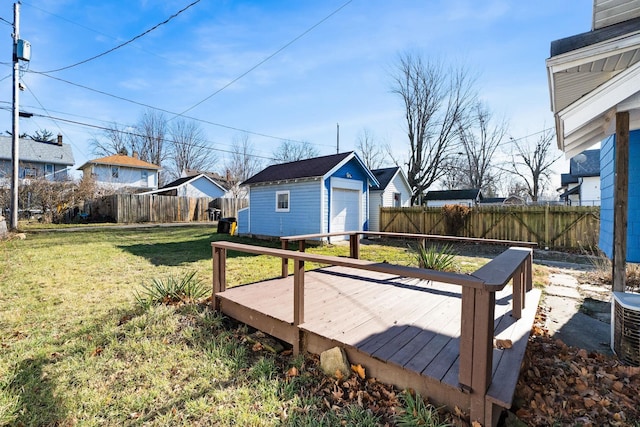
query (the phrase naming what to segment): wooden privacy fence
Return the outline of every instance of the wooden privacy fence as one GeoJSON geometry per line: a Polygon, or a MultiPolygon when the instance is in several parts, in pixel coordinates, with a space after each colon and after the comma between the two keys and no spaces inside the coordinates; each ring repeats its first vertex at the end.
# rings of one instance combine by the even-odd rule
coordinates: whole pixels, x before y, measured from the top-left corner
{"type": "MultiPolygon", "coordinates": [[[[458,229],[456,234],[461,237],[536,242],[542,247],[572,249],[595,246],[598,242],[600,219],[600,207],[548,206],[487,206],[471,208],[465,215],[463,225],[458,229]]],[[[380,231],[391,232],[446,235],[448,219],[442,208],[409,207],[411,208],[381,208],[380,221],[380,231]]]]}
{"type": "Polygon", "coordinates": [[[83,209],[88,215],[90,220],[107,220],[119,223],[140,223],[149,222],[160,223],[208,221],[212,219],[209,208],[210,198],[195,198],[172,196],[125,194],[115,194],[86,202],[83,209]]]}

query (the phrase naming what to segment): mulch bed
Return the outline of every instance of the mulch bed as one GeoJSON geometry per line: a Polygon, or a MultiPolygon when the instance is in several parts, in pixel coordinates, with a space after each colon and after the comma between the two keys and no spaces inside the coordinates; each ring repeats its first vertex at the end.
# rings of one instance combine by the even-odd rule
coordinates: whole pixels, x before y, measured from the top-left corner
{"type": "Polygon", "coordinates": [[[512,410],[518,418],[530,426],[626,426],[630,425],[640,426],[640,367],[625,366],[617,358],[568,346],[561,341],[551,338],[544,328],[545,313],[539,308],[528,345],[516,390],[514,406],[512,410]]]}

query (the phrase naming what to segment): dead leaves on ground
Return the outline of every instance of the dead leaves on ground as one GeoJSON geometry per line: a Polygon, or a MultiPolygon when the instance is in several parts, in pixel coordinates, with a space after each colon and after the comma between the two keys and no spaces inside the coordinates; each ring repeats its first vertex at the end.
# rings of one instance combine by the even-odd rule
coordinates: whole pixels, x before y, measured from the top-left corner
{"type": "Polygon", "coordinates": [[[544,322],[544,315],[539,311],[527,349],[516,391],[514,410],[519,419],[532,426],[555,425],[572,426],[578,424],[585,426],[599,426],[603,425],[620,426],[628,425],[633,421],[640,420],[640,369],[621,365],[617,358],[568,346],[561,341],[552,339],[541,326],[544,322]]]}

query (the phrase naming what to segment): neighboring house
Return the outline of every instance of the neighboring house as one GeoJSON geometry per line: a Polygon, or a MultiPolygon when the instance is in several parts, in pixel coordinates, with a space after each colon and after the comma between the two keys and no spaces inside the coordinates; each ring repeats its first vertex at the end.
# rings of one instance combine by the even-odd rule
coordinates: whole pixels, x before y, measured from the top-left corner
{"type": "Polygon", "coordinates": [[[628,166],[637,165],[640,160],[640,2],[594,0],[592,30],[551,42],[551,57],[546,61],[551,97],[551,107],[555,117],[558,147],[569,156],[573,157],[601,142],[600,155],[601,197],[599,246],[607,256],[614,259],[614,268],[622,262],[640,262],[640,198],[635,195],[640,185],[640,168],[628,166]],[[617,170],[615,159],[618,149],[621,164],[625,165],[624,169],[617,170]],[[626,245],[620,245],[614,253],[614,242],[622,242],[626,237],[626,245]],[[621,221],[614,225],[614,217],[618,217],[621,221]]]}
{"type": "MultiPolygon", "coordinates": [[[[19,146],[18,150],[19,158],[19,179],[25,179],[43,177],[48,180],[55,181],[65,180],[70,177],[69,170],[74,164],[74,159],[72,150],[70,145],[63,143],[62,135],[58,135],[56,142],[42,142],[24,138],[19,139],[19,146]]],[[[8,186],[12,172],[12,137],[0,136],[0,182],[8,186]]]]}
{"type": "Polygon", "coordinates": [[[483,206],[490,205],[503,205],[507,199],[503,197],[485,197],[480,200],[479,204],[483,206]]]}
{"type": "Polygon", "coordinates": [[[158,183],[159,166],[143,161],[139,159],[135,151],[133,157],[118,154],[91,160],[88,161],[80,167],[78,169],[83,171],[84,175],[89,174],[94,178],[97,185],[102,188],[118,192],[130,192],[137,193],[157,189],[158,183]]]}
{"type": "Polygon", "coordinates": [[[599,206],[601,198],[600,189],[600,149],[587,150],[571,158],[570,163],[570,170],[569,174],[561,174],[561,189],[563,192],[560,196],[560,200],[568,204],[578,206],[599,206]]]}
{"type": "Polygon", "coordinates": [[[470,207],[476,206],[483,198],[480,189],[462,189],[460,190],[452,190],[428,191],[425,195],[423,199],[425,206],[430,207],[441,207],[445,205],[462,205],[470,207]]]}
{"type": "Polygon", "coordinates": [[[278,237],[290,235],[368,230],[368,209],[369,187],[378,185],[378,181],[354,152],[349,152],[269,166],[241,184],[248,188],[249,200],[249,207],[238,211],[238,233],[262,237],[278,237]]]}
{"type": "Polygon", "coordinates": [[[371,170],[380,185],[370,187],[369,204],[369,230],[374,231],[380,231],[380,207],[409,207],[411,203],[411,188],[401,168],[396,167],[371,170]]]}
{"type": "Polygon", "coordinates": [[[207,175],[201,173],[194,176],[182,177],[156,190],[145,192],[142,194],[152,194],[174,196],[180,196],[197,198],[202,197],[206,197],[214,199],[223,197],[227,194],[227,190],[207,175]]]}

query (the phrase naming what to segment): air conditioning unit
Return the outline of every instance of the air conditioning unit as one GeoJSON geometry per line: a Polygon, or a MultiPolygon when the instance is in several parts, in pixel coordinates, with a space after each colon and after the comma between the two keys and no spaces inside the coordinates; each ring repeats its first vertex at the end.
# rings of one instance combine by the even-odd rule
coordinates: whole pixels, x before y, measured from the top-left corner
{"type": "Polygon", "coordinates": [[[640,294],[617,292],[613,292],[611,324],[611,348],[624,363],[634,366],[640,366],[640,294]]]}

